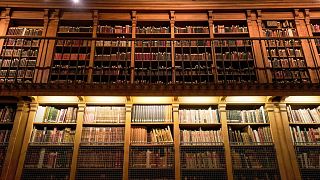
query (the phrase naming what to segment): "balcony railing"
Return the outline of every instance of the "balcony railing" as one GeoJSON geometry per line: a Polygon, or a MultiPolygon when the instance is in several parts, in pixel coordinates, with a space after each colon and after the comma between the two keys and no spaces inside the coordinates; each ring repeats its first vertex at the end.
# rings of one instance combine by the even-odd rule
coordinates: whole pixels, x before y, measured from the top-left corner
{"type": "Polygon", "coordinates": [[[30,86],[57,85],[88,85],[92,87],[103,85],[137,85],[141,84],[148,85],[197,85],[214,87],[224,85],[253,85],[257,86],[274,85],[288,86],[307,85],[318,86],[320,78],[319,58],[320,50],[320,41],[319,37],[307,38],[194,38],[144,38],[68,38],[62,37],[52,38],[7,36],[0,38],[0,87],[5,88],[30,86]]]}

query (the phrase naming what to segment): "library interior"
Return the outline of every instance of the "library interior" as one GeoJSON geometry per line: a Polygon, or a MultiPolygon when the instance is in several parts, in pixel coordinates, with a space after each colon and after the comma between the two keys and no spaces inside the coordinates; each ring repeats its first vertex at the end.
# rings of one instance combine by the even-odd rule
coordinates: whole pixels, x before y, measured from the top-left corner
{"type": "Polygon", "coordinates": [[[109,0],[0,0],[0,180],[90,180],[94,179],[109,180],[320,180],[320,0],[240,0],[236,1],[220,0],[109,0]]]}

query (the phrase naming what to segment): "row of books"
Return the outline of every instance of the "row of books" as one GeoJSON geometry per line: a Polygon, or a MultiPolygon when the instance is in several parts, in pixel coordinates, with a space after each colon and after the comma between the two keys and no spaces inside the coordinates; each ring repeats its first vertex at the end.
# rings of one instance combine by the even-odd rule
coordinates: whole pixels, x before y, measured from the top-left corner
{"type": "Polygon", "coordinates": [[[268,115],[266,111],[262,105],[259,109],[253,110],[227,110],[227,119],[229,123],[268,123],[269,121],[268,115]]]}
{"type": "Polygon", "coordinates": [[[288,118],[290,123],[320,123],[320,107],[315,108],[311,109],[310,108],[304,109],[298,109],[296,110],[292,109],[290,105],[287,106],[288,118]]]}
{"type": "Polygon", "coordinates": [[[39,106],[34,120],[35,123],[76,123],[77,117],[78,108],[73,107],[69,107],[65,109],[59,109],[55,107],[49,106],[39,106]]]}
{"type": "Polygon", "coordinates": [[[320,169],[320,156],[318,151],[310,150],[307,151],[309,152],[297,152],[297,159],[300,166],[300,168],[313,169],[317,170],[320,169]]]}
{"type": "Polygon", "coordinates": [[[301,45],[301,41],[299,40],[289,39],[291,40],[284,40],[278,39],[280,40],[266,40],[266,45],[270,47],[271,46],[286,47],[296,46],[300,46],[301,45]]]}
{"type": "Polygon", "coordinates": [[[91,26],[89,27],[81,26],[77,27],[71,26],[59,26],[58,31],[58,32],[63,33],[78,32],[92,32],[92,28],[91,26]]]}
{"type": "Polygon", "coordinates": [[[36,60],[27,60],[27,58],[23,58],[19,59],[17,58],[13,58],[15,59],[0,59],[0,66],[3,67],[34,67],[36,64],[36,60]]]}
{"type": "Polygon", "coordinates": [[[196,46],[205,46],[210,47],[211,45],[211,41],[205,40],[181,40],[179,41],[174,41],[174,45],[177,47],[181,47],[196,46]]]}
{"type": "Polygon", "coordinates": [[[249,59],[253,59],[253,56],[251,52],[246,52],[230,51],[225,51],[227,52],[219,53],[220,52],[215,53],[216,55],[216,59],[219,60],[238,60],[249,59]]]}
{"type": "Polygon", "coordinates": [[[264,30],[263,31],[263,35],[266,37],[298,37],[298,34],[296,30],[294,29],[279,29],[275,30],[268,29],[264,30]]]}
{"type": "Polygon", "coordinates": [[[281,79],[293,81],[299,80],[299,81],[303,79],[309,79],[309,76],[307,71],[299,70],[300,71],[288,70],[277,70],[273,71],[273,75],[272,73],[274,79],[281,79]]]}
{"type": "Polygon", "coordinates": [[[169,143],[173,143],[173,138],[171,133],[170,126],[167,126],[167,128],[161,129],[153,129],[149,130],[145,127],[132,127],[131,130],[131,143],[134,144],[158,144],[169,143]]]}
{"type": "Polygon", "coordinates": [[[51,130],[48,130],[47,127],[44,127],[43,130],[38,130],[38,129],[34,127],[32,133],[30,140],[30,143],[33,144],[70,144],[74,142],[75,131],[70,128],[66,128],[62,130],[57,130],[59,129],[55,127],[51,130]]]}
{"type": "Polygon", "coordinates": [[[232,160],[234,169],[249,169],[254,168],[252,169],[272,168],[277,169],[277,161],[274,155],[275,154],[274,149],[267,149],[260,151],[255,149],[237,150],[232,149],[231,152],[232,160]],[[273,155],[267,155],[268,153],[273,155]]]}
{"type": "Polygon", "coordinates": [[[105,150],[107,149],[83,149],[80,147],[78,159],[77,164],[77,168],[122,168],[123,166],[123,158],[124,154],[123,150],[119,149],[105,150]]]}
{"type": "Polygon", "coordinates": [[[171,42],[170,41],[166,41],[162,40],[164,41],[158,40],[154,40],[150,41],[135,41],[135,47],[144,47],[142,48],[147,47],[169,47],[171,46],[171,42]]]}
{"type": "Polygon", "coordinates": [[[208,52],[204,53],[202,53],[196,54],[197,53],[187,54],[183,54],[175,53],[175,60],[178,61],[194,61],[203,60],[212,61],[212,58],[210,53],[208,52]]]}
{"type": "MultiPolygon", "coordinates": [[[[114,41],[106,40],[99,40],[97,41],[96,42],[96,47],[129,47],[127,48],[131,47],[131,41],[127,40],[112,40],[114,41]]],[[[118,38],[120,39],[119,36],[118,38]]]]}
{"type": "Polygon", "coordinates": [[[201,130],[201,127],[200,130],[180,130],[180,139],[181,145],[212,145],[223,142],[223,138],[221,133],[221,129],[217,130],[201,130]]]}
{"type": "MultiPolygon", "coordinates": [[[[87,67],[82,65],[78,66],[64,65],[55,65],[52,67],[51,74],[52,75],[82,75],[87,75],[88,73],[88,65],[87,67]]],[[[72,76],[68,77],[70,78],[72,76]]]]}
{"type": "Polygon", "coordinates": [[[28,49],[30,50],[18,49],[3,49],[2,54],[2,56],[8,56],[19,57],[17,56],[26,57],[30,57],[37,56],[38,54],[38,50],[34,50],[28,49]]]}
{"type": "Polygon", "coordinates": [[[223,152],[215,151],[209,150],[211,151],[197,152],[186,152],[182,151],[181,154],[181,168],[186,169],[202,169],[202,168],[206,169],[210,169],[225,168],[225,163],[224,154],[223,152]]]}
{"type": "Polygon", "coordinates": [[[94,67],[93,71],[93,75],[98,75],[102,76],[100,75],[115,76],[120,76],[118,75],[124,76],[128,76],[130,75],[129,70],[131,68],[127,67],[123,67],[120,65],[116,66],[104,66],[100,67],[98,66],[94,67]]]}
{"type": "Polygon", "coordinates": [[[3,123],[9,122],[13,122],[15,117],[16,109],[10,106],[1,106],[0,109],[0,122],[3,123]]]}
{"type": "Polygon", "coordinates": [[[5,44],[7,46],[12,46],[21,47],[21,46],[29,48],[34,47],[38,47],[40,42],[40,40],[38,39],[31,40],[27,39],[12,39],[8,38],[10,39],[6,39],[5,44]]]}
{"type": "Polygon", "coordinates": [[[145,123],[152,122],[173,122],[172,118],[172,106],[170,105],[134,105],[132,108],[132,118],[131,122],[141,122],[145,123]]]}
{"type": "Polygon", "coordinates": [[[108,25],[102,26],[99,25],[97,28],[97,33],[119,34],[128,34],[132,32],[132,26],[128,25],[123,26],[119,25],[111,26],[108,25]]]}
{"type": "Polygon", "coordinates": [[[10,138],[11,132],[11,130],[0,130],[0,142],[1,144],[8,143],[10,138]]]}
{"type": "MultiPolygon", "coordinates": [[[[246,76],[253,76],[250,78],[254,79],[255,73],[255,71],[251,68],[243,68],[241,69],[232,67],[232,66],[225,68],[224,68],[217,66],[217,72],[220,77],[223,78],[228,76],[234,80],[240,80],[241,78],[242,82],[244,80],[250,80],[249,78],[245,78],[241,77],[241,75],[246,76]]],[[[235,81],[231,81],[227,83],[234,83],[235,81]]],[[[238,121],[234,121],[235,123],[238,121]]],[[[241,81],[236,81],[238,82],[240,82],[241,81]]]]}
{"type": "Polygon", "coordinates": [[[294,127],[290,127],[291,139],[292,137],[293,142],[297,143],[298,144],[316,144],[320,143],[320,128],[315,128],[317,129],[311,128],[303,128],[303,129],[298,126],[294,127]]]}
{"type": "Polygon", "coordinates": [[[219,113],[217,109],[213,109],[210,107],[207,109],[180,109],[179,112],[179,122],[182,123],[206,123],[210,124],[215,123],[220,123],[220,117],[219,113]]]}
{"type": "Polygon", "coordinates": [[[279,68],[305,68],[306,66],[306,61],[303,59],[287,58],[289,59],[280,59],[280,60],[276,58],[271,60],[269,58],[269,65],[270,67],[279,68]]]}
{"type": "Polygon", "coordinates": [[[88,60],[90,58],[90,54],[88,53],[89,54],[79,53],[55,53],[54,58],[56,60],[88,60]]]}
{"type": "Polygon", "coordinates": [[[268,55],[273,57],[274,56],[279,56],[283,57],[292,56],[302,57],[303,55],[301,49],[297,49],[287,48],[285,49],[267,49],[267,53],[268,55]]]}
{"type": "Polygon", "coordinates": [[[188,26],[184,27],[174,27],[174,32],[177,33],[209,33],[209,29],[208,27],[200,26],[188,26]]]}
{"type": "Polygon", "coordinates": [[[168,27],[157,27],[153,26],[145,27],[144,26],[142,27],[138,26],[140,27],[136,27],[136,33],[143,33],[147,34],[158,33],[170,33],[170,28],[168,27]]]}
{"type": "Polygon", "coordinates": [[[125,107],[111,106],[87,106],[85,109],[84,123],[125,123],[126,115],[126,111],[125,107]]]}
{"type": "Polygon", "coordinates": [[[35,70],[12,70],[6,69],[8,70],[0,70],[0,77],[11,78],[32,78],[34,71],[35,70]]]}
{"type": "Polygon", "coordinates": [[[130,61],[131,59],[131,52],[117,52],[114,54],[96,54],[95,56],[95,60],[102,61],[102,60],[117,61],[130,61]]]}
{"type": "Polygon", "coordinates": [[[242,46],[246,46],[251,45],[251,44],[250,40],[214,40],[213,43],[214,41],[214,46],[226,47],[239,46],[237,47],[242,46]]]}
{"type": "Polygon", "coordinates": [[[43,28],[27,27],[10,27],[8,30],[7,35],[26,36],[42,36],[43,28]]]}
{"type": "MultiPolygon", "coordinates": [[[[158,79],[153,81],[152,83],[155,83],[155,81],[157,81],[156,83],[162,84],[167,81],[171,81],[171,77],[170,77],[172,74],[171,68],[167,68],[161,67],[159,69],[155,69],[139,68],[135,68],[135,76],[137,76],[137,78],[142,77],[146,77],[143,79],[148,79],[152,77],[158,77],[158,79]],[[167,80],[163,79],[164,77],[159,78],[161,77],[159,76],[165,76],[169,79],[167,80]],[[161,81],[162,80],[164,81],[161,81]]],[[[146,80],[142,80],[141,83],[148,83],[144,81],[146,80]]]]}
{"type": "Polygon", "coordinates": [[[230,128],[229,126],[229,138],[231,143],[248,144],[253,144],[251,143],[258,144],[273,143],[270,129],[270,127],[260,127],[257,129],[252,129],[249,124],[249,126],[244,129],[244,131],[238,130],[232,130],[231,126],[230,128]]]}
{"type": "Polygon", "coordinates": [[[144,61],[153,60],[162,60],[171,61],[171,53],[163,52],[158,52],[154,53],[135,53],[135,60],[146,60],[144,61]]]}
{"type": "Polygon", "coordinates": [[[270,21],[264,21],[266,22],[262,23],[262,27],[265,28],[293,28],[295,26],[294,21],[287,21],[289,20],[281,21],[274,21],[268,20],[270,21]]]}
{"type": "Polygon", "coordinates": [[[91,45],[91,40],[58,40],[56,44],[58,46],[63,46],[70,47],[68,46],[77,47],[90,47],[91,45]]]}
{"type": "Polygon", "coordinates": [[[247,34],[248,30],[248,27],[244,26],[234,25],[230,26],[220,25],[216,25],[218,26],[214,26],[214,33],[224,33],[239,32],[246,32],[247,34]]]}
{"type": "Polygon", "coordinates": [[[161,147],[163,148],[143,149],[132,149],[130,150],[129,163],[129,167],[132,168],[173,168],[174,166],[174,161],[173,156],[174,158],[174,152],[173,148],[169,147],[161,147]]]}
{"type": "Polygon", "coordinates": [[[311,24],[312,33],[313,32],[320,32],[320,25],[316,24],[311,24]]]}
{"type": "Polygon", "coordinates": [[[39,149],[35,149],[29,148],[27,152],[24,168],[48,168],[46,169],[53,168],[70,168],[71,164],[72,156],[72,151],[70,150],[63,149],[59,150],[44,148],[39,149]]]}
{"type": "Polygon", "coordinates": [[[88,144],[93,145],[91,144],[98,145],[110,144],[123,143],[124,141],[124,127],[83,127],[81,139],[81,143],[84,144],[88,144]]]}

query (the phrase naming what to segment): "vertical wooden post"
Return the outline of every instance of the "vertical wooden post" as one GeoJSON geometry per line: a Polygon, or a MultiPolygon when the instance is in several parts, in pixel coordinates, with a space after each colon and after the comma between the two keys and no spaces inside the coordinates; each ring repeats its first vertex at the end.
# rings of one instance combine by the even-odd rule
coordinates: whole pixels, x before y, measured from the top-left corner
{"type": "Polygon", "coordinates": [[[14,180],[15,179],[21,179],[22,174],[27,150],[29,145],[29,140],[31,136],[33,128],[33,121],[35,117],[38,106],[38,101],[37,103],[36,99],[33,99],[31,103],[30,102],[30,107],[29,114],[25,130],[24,139],[23,137],[23,142],[20,154],[18,166],[16,172],[14,180]]]}
{"type": "Polygon", "coordinates": [[[132,38],[135,39],[131,41],[131,69],[130,73],[131,73],[130,83],[133,84],[135,80],[135,44],[136,32],[137,20],[136,11],[132,11],[132,38]]]}
{"type": "MultiPolygon", "coordinates": [[[[312,45],[311,41],[310,41],[306,39],[302,39],[301,41],[301,45],[303,52],[304,57],[307,65],[310,77],[312,83],[318,83],[319,81],[319,76],[316,71],[316,70],[310,68],[318,67],[320,61],[319,60],[319,56],[316,54],[312,54],[312,52],[310,50],[313,48],[312,45]]],[[[305,20],[303,12],[300,12],[299,9],[295,9],[294,12],[295,22],[299,38],[300,37],[305,37],[309,36],[308,29],[305,20]]],[[[313,51],[316,52],[318,51],[313,51]]]]}
{"type": "Polygon", "coordinates": [[[3,167],[1,177],[0,179],[14,179],[14,177],[19,161],[19,153],[20,155],[22,145],[27,122],[29,109],[28,104],[25,100],[20,100],[17,105],[17,109],[15,117],[13,126],[10,137],[9,144],[8,144],[6,156],[3,167]]]}
{"type": "Polygon", "coordinates": [[[287,163],[285,159],[284,158],[283,153],[281,147],[282,142],[280,140],[280,136],[282,136],[281,131],[278,126],[277,121],[275,117],[274,106],[274,104],[270,102],[265,104],[266,111],[267,111],[270,123],[270,128],[274,145],[276,152],[277,160],[281,177],[281,179],[288,179],[287,175],[287,171],[288,172],[285,164],[287,163]]]}
{"type": "Polygon", "coordinates": [[[125,180],[129,179],[129,162],[130,144],[131,126],[131,120],[132,102],[130,101],[128,101],[125,106],[126,106],[126,116],[125,127],[124,152],[123,172],[123,180],[125,180]]]}
{"type": "MultiPolygon", "coordinates": [[[[43,54],[42,52],[42,60],[39,65],[39,66],[43,68],[43,70],[40,74],[39,72],[37,78],[36,76],[37,82],[43,83],[47,83],[49,79],[49,74],[51,70],[52,61],[54,60],[53,58],[55,47],[55,43],[56,41],[52,39],[50,39],[45,42],[43,46],[45,50],[43,54]]],[[[56,9],[51,15],[49,19],[48,26],[48,28],[46,32],[46,37],[56,37],[57,31],[58,31],[59,21],[59,16],[60,10],[58,9],[56,9]]]]}
{"type": "MultiPolygon", "coordinates": [[[[39,50],[38,49],[39,54],[37,58],[35,71],[34,74],[35,74],[33,78],[33,82],[36,83],[37,83],[41,82],[41,78],[43,73],[43,64],[45,63],[46,59],[47,50],[48,40],[46,39],[40,39],[39,50]]],[[[44,10],[44,14],[43,21],[44,21],[43,30],[41,37],[46,37],[47,29],[48,31],[49,17],[49,10],[47,9],[44,10]]]]}
{"type": "MultiPolygon", "coordinates": [[[[218,81],[218,77],[216,61],[215,48],[214,44],[214,40],[210,40],[212,41],[210,43],[211,47],[211,51],[212,65],[211,67],[212,73],[214,77],[214,83],[217,83],[218,81]]],[[[214,30],[213,17],[213,13],[212,11],[208,11],[208,21],[210,37],[212,39],[214,38],[214,30]]]]}
{"type": "Polygon", "coordinates": [[[288,167],[287,172],[288,179],[292,179],[301,180],[301,177],[299,168],[296,156],[295,154],[294,145],[292,141],[289,126],[288,116],[287,113],[286,104],[284,103],[279,103],[275,108],[276,120],[278,124],[278,129],[280,129],[283,133],[280,137],[282,142],[281,144],[283,151],[283,157],[286,161],[288,165],[286,166],[288,167]]]}
{"type": "MultiPolygon", "coordinates": [[[[11,10],[10,8],[6,8],[2,13],[1,11],[0,18],[0,36],[5,36],[9,27],[10,23],[10,14],[11,10]]],[[[0,53],[2,52],[4,41],[4,39],[0,39],[0,53]]]]}
{"type": "MultiPolygon", "coordinates": [[[[94,65],[95,55],[95,51],[96,41],[94,40],[92,40],[91,43],[90,56],[88,73],[87,82],[90,83],[92,82],[92,77],[94,65]]],[[[93,21],[92,36],[93,38],[97,38],[97,34],[98,18],[98,11],[96,10],[94,11],[93,12],[93,21]]]]}
{"type": "Polygon", "coordinates": [[[79,151],[81,140],[82,131],[82,127],[84,115],[85,108],[86,106],[85,102],[81,101],[78,105],[77,121],[76,130],[74,141],[74,145],[72,157],[72,161],[70,169],[70,180],[72,180],[76,179],[77,162],[78,158],[79,151]]]}
{"type": "Polygon", "coordinates": [[[173,111],[174,132],[174,151],[175,155],[174,153],[175,162],[174,160],[175,166],[175,179],[179,180],[180,178],[181,180],[180,163],[180,137],[179,120],[179,116],[178,118],[179,112],[179,106],[178,102],[174,102],[172,105],[173,111]]]}
{"type": "Polygon", "coordinates": [[[229,141],[228,130],[227,120],[226,107],[225,97],[222,97],[221,100],[218,105],[218,108],[220,115],[221,128],[223,140],[224,145],[225,149],[225,156],[226,162],[227,174],[228,180],[233,180],[233,170],[232,163],[231,150],[229,141]]]}
{"type": "Polygon", "coordinates": [[[170,35],[171,39],[171,52],[172,68],[172,84],[175,84],[176,80],[175,65],[175,44],[173,40],[175,37],[175,33],[174,29],[175,23],[175,13],[174,11],[170,11],[170,31],[171,37],[170,35]]]}
{"type": "MultiPolygon", "coordinates": [[[[266,65],[263,59],[261,46],[261,42],[258,40],[252,40],[251,42],[253,51],[252,51],[255,62],[255,66],[257,75],[257,79],[259,83],[266,83],[268,82],[266,70],[266,65]]],[[[260,37],[261,34],[259,32],[259,26],[261,26],[261,20],[258,21],[256,14],[250,10],[247,10],[247,22],[249,34],[250,37],[256,37],[254,38],[260,37]]]]}

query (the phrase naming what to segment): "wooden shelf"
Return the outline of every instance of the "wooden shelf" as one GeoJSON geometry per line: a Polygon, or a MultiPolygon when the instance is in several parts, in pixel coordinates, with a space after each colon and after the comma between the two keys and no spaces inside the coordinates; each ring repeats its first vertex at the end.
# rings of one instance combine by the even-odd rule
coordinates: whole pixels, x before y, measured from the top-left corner
{"type": "Polygon", "coordinates": [[[32,124],[40,126],[75,126],[78,124],[76,123],[41,123],[35,122],[32,124]]]}
{"type": "Polygon", "coordinates": [[[168,147],[173,146],[173,142],[171,143],[161,143],[155,144],[157,143],[153,144],[146,144],[140,143],[142,144],[136,143],[131,143],[131,145],[129,146],[134,147],[168,147]]]}
{"type": "Polygon", "coordinates": [[[217,127],[221,127],[221,123],[181,123],[179,124],[180,128],[187,128],[200,127],[204,127],[208,128],[210,127],[214,128],[217,127]]]}
{"type": "Polygon", "coordinates": [[[182,171],[196,171],[200,172],[205,171],[226,171],[226,168],[181,168],[182,171]]]}
{"type": "Polygon", "coordinates": [[[29,146],[32,147],[73,147],[73,144],[51,144],[47,143],[49,144],[39,143],[29,143],[29,146]]]}
{"type": "Polygon", "coordinates": [[[125,126],[125,123],[83,123],[83,126],[125,126]]]}

